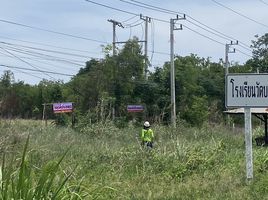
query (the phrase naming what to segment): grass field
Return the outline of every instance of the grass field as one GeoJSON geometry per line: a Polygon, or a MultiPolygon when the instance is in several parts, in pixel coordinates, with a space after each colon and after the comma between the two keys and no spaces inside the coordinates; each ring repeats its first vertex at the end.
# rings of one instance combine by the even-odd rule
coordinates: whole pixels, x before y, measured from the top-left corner
{"type": "Polygon", "coordinates": [[[140,132],[140,127],[130,127],[122,129],[117,128],[110,123],[91,125],[78,130],[70,128],[61,128],[50,125],[46,126],[39,121],[21,120],[1,120],[0,125],[0,153],[1,157],[0,190],[0,199],[116,199],[218,199],[268,199],[268,152],[266,148],[253,145],[254,159],[254,178],[251,182],[246,181],[244,136],[243,132],[230,130],[223,126],[205,126],[201,128],[191,128],[179,123],[177,129],[173,130],[169,127],[153,125],[156,141],[154,149],[150,151],[141,148],[137,137],[140,132]],[[29,135],[29,143],[26,142],[29,135]]]}

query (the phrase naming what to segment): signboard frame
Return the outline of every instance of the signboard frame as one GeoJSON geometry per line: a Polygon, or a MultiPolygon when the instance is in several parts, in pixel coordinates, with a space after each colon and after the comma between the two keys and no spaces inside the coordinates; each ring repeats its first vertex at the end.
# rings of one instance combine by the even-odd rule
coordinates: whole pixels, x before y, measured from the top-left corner
{"type": "Polygon", "coordinates": [[[241,108],[239,107],[248,108],[256,108],[267,107],[268,105],[268,73],[257,74],[249,73],[237,73],[233,74],[227,74],[225,78],[225,104],[226,108],[241,108]],[[254,99],[249,99],[252,95],[254,91],[254,99]],[[240,98],[232,99],[235,96],[241,96],[240,98]],[[240,85],[235,85],[235,82],[239,82],[240,85]],[[264,87],[266,88],[262,88],[260,91],[260,87],[264,87]],[[233,82],[231,82],[231,79],[233,79],[233,82]],[[251,84],[255,82],[255,85],[251,84]],[[248,84],[250,81],[251,85],[248,84]],[[232,97],[229,96],[232,95],[232,97]]]}
{"type": "Polygon", "coordinates": [[[143,112],[144,110],[144,106],[142,105],[127,105],[127,112],[143,112]]]}
{"type": "Polygon", "coordinates": [[[63,113],[68,113],[73,112],[73,103],[71,102],[64,102],[60,103],[53,103],[52,106],[53,112],[54,114],[63,113]],[[59,107],[56,107],[57,106],[59,107]]]}

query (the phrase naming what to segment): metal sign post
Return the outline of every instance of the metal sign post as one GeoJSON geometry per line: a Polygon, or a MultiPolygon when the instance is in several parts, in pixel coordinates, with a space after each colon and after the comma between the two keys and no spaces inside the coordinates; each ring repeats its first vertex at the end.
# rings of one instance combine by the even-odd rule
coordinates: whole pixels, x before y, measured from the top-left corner
{"type": "Polygon", "coordinates": [[[245,155],[246,159],[246,171],[247,179],[252,179],[253,177],[253,164],[252,147],[252,135],[251,112],[250,108],[244,108],[245,126],[245,141],[246,151],[245,155]]]}
{"type": "Polygon", "coordinates": [[[246,163],[246,175],[247,179],[253,179],[253,166],[252,143],[252,131],[251,112],[251,108],[263,108],[267,107],[268,103],[268,74],[228,74],[226,77],[226,99],[225,103],[227,108],[244,108],[245,126],[245,145],[246,153],[245,151],[246,163]]]}

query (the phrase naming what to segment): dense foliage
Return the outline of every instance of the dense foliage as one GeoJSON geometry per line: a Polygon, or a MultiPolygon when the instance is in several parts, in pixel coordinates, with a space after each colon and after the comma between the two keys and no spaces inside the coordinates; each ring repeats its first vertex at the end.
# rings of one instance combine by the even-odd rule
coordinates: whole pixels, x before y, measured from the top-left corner
{"type": "MultiPolygon", "coordinates": [[[[4,118],[10,118],[15,117],[40,119],[42,115],[44,103],[61,102],[74,102],[77,116],[88,116],[91,122],[110,120],[118,121],[121,125],[130,120],[134,120],[138,121],[145,118],[153,122],[165,123],[169,123],[170,119],[170,63],[166,62],[163,67],[155,68],[154,71],[148,72],[148,78],[146,78],[144,71],[144,56],[140,45],[135,37],[126,43],[122,49],[118,49],[116,55],[110,55],[110,46],[104,47],[105,58],[98,60],[92,59],[87,62],[85,67],[80,70],[69,82],[42,80],[38,85],[29,85],[22,82],[15,82],[11,71],[5,71],[0,80],[0,115],[4,118]],[[131,114],[127,113],[126,105],[135,104],[144,105],[145,111],[141,114],[131,114]]],[[[176,103],[178,118],[184,120],[191,125],[200,126],[205,122],[211,122],[213,123],[222,122],[223,117],[222,112],[224,108],[224,66],[220,63],[211,62],[210,59],[201,58],[196,55],[183,56],[175,56],[176,103]]],[[[240,73],[243,72],[250,73],[258,71],[267,73],[267,48],[268,34],[263,35],[265,36],[257,37],[252,46],[253,52],[253,58],[247,61],[246,65],[240,65],[236,64],[230,68],[230,72],[240,73]]],[[[49,118],[55,118],[51,110],[47,112],[49,118]]]]}

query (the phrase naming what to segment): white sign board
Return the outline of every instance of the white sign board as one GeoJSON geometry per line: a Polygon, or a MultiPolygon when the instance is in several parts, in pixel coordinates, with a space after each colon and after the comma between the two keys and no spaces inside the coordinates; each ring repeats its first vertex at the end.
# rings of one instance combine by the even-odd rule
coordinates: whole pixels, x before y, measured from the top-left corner
{"type": "Polygon", "coordinates": [[[257,107],[268,107],[268,74],[228,74],[226,77],[226,90],[225,94],[226,98],[226,107],[252,107],[250,108],[257,107]]]}

